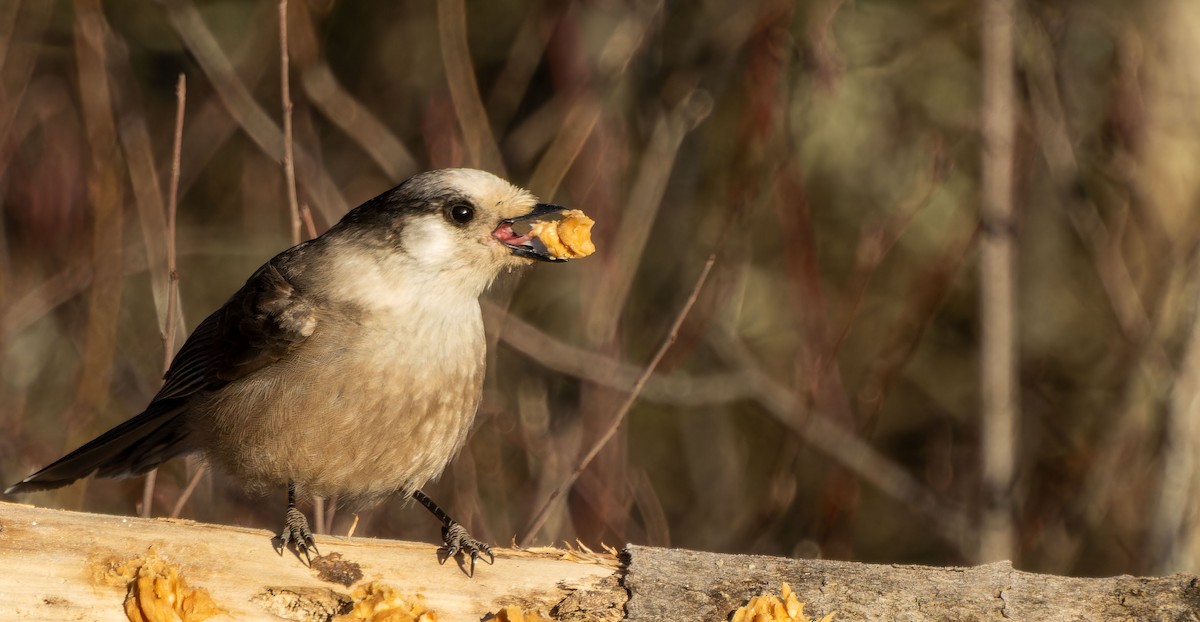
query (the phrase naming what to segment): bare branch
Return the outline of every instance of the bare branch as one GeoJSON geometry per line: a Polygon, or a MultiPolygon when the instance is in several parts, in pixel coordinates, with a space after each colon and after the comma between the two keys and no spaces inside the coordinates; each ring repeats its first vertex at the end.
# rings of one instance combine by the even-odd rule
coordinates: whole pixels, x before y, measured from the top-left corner
{"type": "Polygon", "coordinates": [[[484,108],[479,91],[468,45],[466,23],[466,10],[463,0],[437,0],[437,22],[440,47],[451,97],[467,148],[469,165],[505,176],[505,168],[484,108]]]}
{"type": "Polygon", "coordinates": [[[711,254],[706,262],[688,298],[675,319],[664,341],[648,364],[624,402],[614,416],[609,426],[576,466],[574,470],[558,488],[552,492],[531,520],[519,542],[528,543],[546,521],[555,500],[569,489],[588,466],[615,434],[625,419],[629,411],[640,395],[643,388],[664,356],[676,339],[684,321],[698,298],[700,292],[716,260],[716,254],[711,254]]]}
{"type": "MultiPolygon", "coordinates": [[[[227,110],[259,148],[271,158],[282,163],[284,150],[282,130],[254,99],[249,90],[237,75],[231,62],[214,37],[191,0],[159,0],[166,6],[168,18],[185,46],[195,57],[200,66],[211,81],[227,110]]],[[[349,207],[326,170],[309,154],[297,148],[294,154],[295,164],[315,207],[327,221],[334,221],[347,211],[349,207]]]]}
{"type": "Polygon", "coordinates": [[[297,196],[293,149],[292,115],[293,107],[290,91],[287,21],[287,0],[280,0],[279,7],[281,97],[282,105],[284,150],[283,157],[291,224],[292,244],[299,244],[301,240],[301,215],[297,196]]]}
{"type": "MultiPolygon", "coordinates": [[[[180,175],[184,117],[186,97],[186,76],[181,73],[177,83],[177,110],[174,137],[170,188],[168,198],[168,209],[166,231],[167,267],[168,279],[166,324],[163,335],[164,356],[162,369],[164,376],[169,369],[175,350],[175,338],[177,330],[178,283],[176,236],[178,192],[180,175]]],[[[152,515],[153,492],[155,487],[157,472],[157,468],[148,473],[144,483],[141,515],[147,517],[152,515]]]]}
{"type": "Polygon", "coordinates": [[[982,227],[980,274],[982,341],[981,348],[983,517],[978,560],[985,561],[1011,559],[1015,550],[1012,490],[1015,470],[1018,412],[1016,373],[1016,311],[1015,228],[1012,201],[1014,132],[1015,109],[1014,96],[1013,24],[1015,7],[1012,0],[985,0],[982,24],[983,69],[982,134],[982,227]]]}

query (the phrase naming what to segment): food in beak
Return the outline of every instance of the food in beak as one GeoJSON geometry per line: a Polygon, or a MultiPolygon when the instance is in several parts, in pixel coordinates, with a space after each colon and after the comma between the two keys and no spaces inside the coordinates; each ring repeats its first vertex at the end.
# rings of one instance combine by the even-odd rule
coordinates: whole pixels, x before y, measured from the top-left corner
{"type": "Polygon", "coordinates": [[[591,239],[591,230],[595,222],[579,210],[564,211],[561,220],[535,222],[531,228],[529,236],[538,240],[544,245],[548,254],[556,258],[563,259],[582,258],[594,253],[596,249],[591,239]]]}
{"type": "Polygon", "coordinates": [[[518,256],[550,262],[586,257],[596,251],[590,235],[594,221],[579,210],[565,210],[558,206],[539,204],[535,210],[529,214],[504,221],[491,235],[518,256]],[[513,227],[520,227],[521,234],[513,227]]]}

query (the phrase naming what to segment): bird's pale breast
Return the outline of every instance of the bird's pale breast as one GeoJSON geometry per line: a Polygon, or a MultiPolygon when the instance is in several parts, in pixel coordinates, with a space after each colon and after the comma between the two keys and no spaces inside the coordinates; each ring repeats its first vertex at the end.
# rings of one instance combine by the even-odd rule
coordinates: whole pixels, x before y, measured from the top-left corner
{"type": "Polygon", "coordinates": [[[303,492],[368,504],[398,490],[412,491],[440,473],[464,442],[475,415],[483,381],[485,344],[478,302],[430,308],[420,304],[368,313],[354,319],[322,317],[314,334],[284,360],[230,385],[199,406],[194,422],[210,457],[257,488],[295,482],[303,492]]]}

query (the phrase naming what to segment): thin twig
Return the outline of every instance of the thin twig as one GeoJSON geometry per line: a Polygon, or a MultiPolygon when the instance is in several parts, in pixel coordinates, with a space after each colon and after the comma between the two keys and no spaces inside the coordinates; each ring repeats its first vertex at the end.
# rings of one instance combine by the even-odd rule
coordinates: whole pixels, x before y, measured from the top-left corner
{"type": "MultiPolygon", "coordinates": [[[[631,391],[643,367],[625,362],[607,355],[566,343],[489,301],[483,301],[485,320],[489,322],[489,332],[500,334],[500,340],[518,352],[547,368],[562,374],[623,392],[631,391]]],[[[676,370],[666,375],[654,374],[642,391],[644,398],[660,403],[687,406],[723,404],[757,397],[748,381],[749,373],[743,370],[715,372],[697,375],[690,375],[676,370]]]]}
{"type": "MultiPolygon", "coordinates": [[[[262,151],[278,162],[282,162],[283,138],[281,129],[259,104],[238,74],[228,56],[221,47],[191,0],[160,0],[166,9],[166,15],[184,45],[194,56],[198,64],[211,81],[213,87],[230,115],[262,151]]],[[[308,195],[315,208],[328,221],[334,221],[350,209],[337,186],[313,155],[301,148],[295,150],[294,158],[308,195]]]]}
{"type": "Polygon", "coordinates": [[[177,84],[177,107],[170,186],[168,198],[167,232],[168,294],[168,309],[164,339],[165,344],[163,368],[165,374],[174,355],[174,346],[177,329],[177,314],[179,277],[177,266],[177,215],[178,193],[181,170],[181,159],[184,117],[186,105],[186,76],[181,72],[177,84]]]}
{"type": "Polygon", "coordinates": [[[338,506],[338,496],[334,495],[328,499],[325,522],[320,533],[325,534],[333,533],[333,524],[336,517],[338,506]]]}
{"type": "Polygon", "coordinates": [[[167,255],[166,192],[159,182],[160,177],[150,130],[142,104],[128,45],[116,33],[109,32],[104,38],[111,59],[108,65],[112,74],[114,87],[114,104],[119,120],[117,127],[121,143],[122,160],[127,169],[142,236],[142,245],[150,275],[150,285],[160,339],[166,332],[169,281],[167,255]]]}
{"type": "MultiPolygon", "coordinates": [[[[855,432],[832,422],[829,414],[808,409],[792,387],[770,377],[741,345],[731,346],[731,337],[717,337],[709,341],[718,352],[733,351],[727,358],[731,368],[740,371],[688,376],[676,372],[669,375],[653,374],[641,390],[643,398],[680,405],[728,403],[739,400],[752,400],[804,443],[850,471],[891,498],[938,526],[937,535],[963,552],[965,543],[974,537],[961,510],[947,505],[902,466],[867,443],[855,432]]],[[[550,369],[619,391],[633,391],[640,368],[593,352],[568,345],[494,306],[484,305],[488,316],[504,318],[503,330],[497,329],[506,344],[550,369]]]]}
{"type": "Polygon", "coordinates": [[[612,252],[613,259],[600,287],[607,295],[598,299],[591,308],[588,328],[591,335],[601,341],[610,341],[615,334],[617,323],[630,292],[653,227],[660,209],[684,139],[711,111],[707,98],[693,91],[672,110],[661,115],[657,121],[631,189],[628,201],[628,213],[638,216],[621,219],[612,252]]]}
{"type": "MultiPolygon", "coordinates": [[[[183,130],[186,96],[186,76],[181,72],[177,84],[177,111],[174,136],[171,180],[168,197],[166,236],[167,271],[168,279],[166,316],[163,337],[164,350],[163,367],[164,376],[169,369],[175,350],[174,346],[178,325],[177,319],[179,277],[177,267],[177,247],[176,243],[178,191],[181,167],[183,130]]],[[[155,469],[148,474],[144,484],[142,509],[144,517],[150,517],[157,470],[155,469]]]]}
{"type": "Polygon", "coordinates": [[[900,203],[896,212],[880,226],[860,236],[854,269],[848,283],[848,304],[840,327],[830,331],[834,337],[830,350],[834,353],[839,353],[855,322],[859,317],[870,286],[880,271],[881,267],[921,212],[932,203],[933,196],[945,177],[945,167],[940,163],[944,155],[939,144],[931,155],[926,183],[920,185],[914,192],[913,196],[900,203]]]}
{"type": "Polygon", "coordinates": [[[468,165],[505,176],[504,163],[490,126],[488,117],[480,95],[467,39],[466,10],[464,0],[437,0],[437,25],[440,49],[443,61],[447,83],[468,154],[468,165]]]}
{"type": "MultiPolygon", "coordinates": [[[[902,376],[904,369],[911,363],[927,332],[934,323],[938,307],[944,302],[961,270],[978,247],[979,227],[976,221],[970,231],[952,231],[936,259],[929,262],[929,267],[912,280],[908,294],[899,298],[909,301],[903,314],[883,341],[859,386],[856,411],[864,427],[859,433],[868,437],[876,424],[891,389],[902,376]]],[[[964,228],[958,224],[955,229],[964,228]]]]}
{"type": "Polygon", "coordinates": [[[647,34],[652,28],[663,6],[662,2],[642,4],[629,16],[616,26],[603,46],[597,59],[599,84],[588,92],[580,93],[570,104],[570,108],[563,116],[560,129],[544,152],[530,178],[529,188],[539,196],[548,197],[553,195],[589,140],[605,109],[610,109],[614,104],[608,100],[622,91],[615,87],[638,51],[642,49],[647,34]],[[609,94],[601,96],[598,92],[605,90],[609,94]]]}
{"type": "MultiPolygon", "coordinates": [[[[238,121],[228,110],[220,95],[214,91],[206,95],[192,93],[190,99],[190,122],[185,130],[184,144],[185,156],[190,166],[181,172],[180,192],[185,195],[193,185],[202,178],[205,171],[210,171],[207,165],[241,128],[238,121]]],[[[257,91],[268,70],[268,64],[274,61],[273,51],[277,44],[268,37],[252,37],[231,61],[234,72],[248,88],[257,91]]],[[[271,25],[276,20],[275,10],[270,10],[271,25]]],[[[265,11],[256,7],[254,20],[259,20],[257,14],[265,11]]],[[[303,180],[305,170],[301,164],[299,174],[303,180]]],[[[257,23],[247,28],[257,31],[257,23]]],[[[274,159],[274,154],[266,154],[274,159]]]]}
{"type": "Polygon", "coordinates": [[[307,67],[298,67],[301,88],[308,102],[326,118],[360,146],[390,180],[395,181],[405,178],[418,170],[419,166],[410,151],[385,123],[378,119],[370,109],[352,95],[339,81],[327,63],[319,62],[307,67]]]}
{"type": "MultiPolygon", "coordinates": [[[[0,107],[0,144],[20,144],[20,140],[10,135],[16,121],[18,112],[26,107],[25,99],[34,81],[30,79],[38,62],[40,46],[29,43],[42,41],[46,29],[54,12],[53,3],[28,2],[21,6],[10,3],[15,10],[10,13],[12,20],[0,27],[0,68],[4,73],[6,89],[11,89],[4,93],[4,105],[0,107]]],[[[11,154],[0,154],[0,170],[7,170],[7,161],[11,154]]]]}
{"type": "Polygon", "coordinates": [[[178,518],[185,504],[194,491],[202,477],[207,471],[207,464],[201,463],[176,502],[170,514],[170,518],[178,518]]]}
{"type": "Polygon", "coordinates": [[[281,84],[281,90],[283,114],[283,132],[284,148],[283,159],[290,210],[292,239],[293,245],[301,243],[301,214],[297,194],[294,162],[292,117],[293,105],[290,95],[289,63],[287,27],[287,0],[280,0],[279,9],[281,84]]]}
{"type": "MultiPolygon", "coordinates": [[[[0,311],[0,341],[10,340],[50,312],[76,297],[85,293],[92,284],[93,274],[89,259],[78,259],[7,305],[7,309],[0,311]]],[[[200,256],[228,255],[245,257],[250,254],[244,249],[230,247],[226,241],[216,236],[196,236],[186,254],[200,256]]],[[[147,260],[144,254],[138,252],[140,245],[131,242],[121,250],[123,259],[122,274],[126,277],[142,273],[148,269],[147,260]]]]}
{"type": "Polygon", "coordinates": [[[314,8],[308,3],[302,2],[291,5],[289,15],[289,59],[307,102],[360,147],[370,157],[389,180],[396,181],[407,177],[417,171],[419,166],[412,153],[383,121],[343,85],[323,56],[321,47],[324,37],[314,20],[314,8]]]}
{"type": "Polygon", "coordinates": [[[305,231],[310,239],[317,237],[316,227],[311,210],[310,209],[307,204],[302,204],[300,207],[301,218],[304,224],[305,231]]]}
{"type": "Polygon", "coordinates": [[[1156,571],[1165,574],[1173,572],[1191,572],[1196,566],[1195,529],[1192,525],[1195,505],[1197,440],[1200,436],[1200,424],[1197,417],[1197,397],[1200,393],[1200,315],[1193,317],[1181,364],[1170,390],[1167,415],[1163,424],[1162,475],[1153,515],[1150,520],[1150,550],[1156,571]]]}
{"type": "Polygon", "coordinates": [[[149,518],[152,514],[152,504],[157,475],[157,467],[147,473],[143,483],[142,500],[139,508],[138,515],[143,518],[149,518]]]}
{"type": "Polygon", "coordinates": [[[555,501],[573,485],[580,475],[616,433],[647,382],[666,353],[675,342],[684,321],[697,300],[700,292],[715,262],[716,256],[714,252],[707,260],[688,298],[672,324],[666,338],[643,371],[626,399],[614,416],[609,426],[566,479],[549,496],[530,522],[519,542],[523,545],[528,543],[546,521],[555,501]]]}
{"type": "MultiPolygon", "coordinates": [[[[176,222],[178,191],[181,166],[181,156],[186,95],[186,84],[185,75],[181,73],[177,83],[177,112],[174,133],[173,154],[170,185],[167,206],[167,221],[165,229],[166,260],[168,281],[167,286],[166,316],[164,322],[164,331],[162,335],[164,354],[162,367],[164,376],[169,369],[174,353],[174,346],[177,329],[178,281],[176,242],[176,222]]],[[[151,516],[154,489],[156,484],[157,468],[148,473],[144,483],[141,516],[146,517],[151,516]]]]}
{"type": "Polygon", "coordinates": [[[543,59],[549,39],[547,25],[557,16],[551,13],[557,9],[539,4],[533,4],[514,37],[504,65],[487,97],[486,108],[497,128],[508,127],[522,102],[526,97],[536,69],[543,59]]]}
{"type": "Polygon", "coordinates": [[[99,0],[75,3],[74,44],[80,101],[90,155],[87,183],[91,225],[92,286],[88,293],[86,324],[83,334],[74,399],[65,423],[67,442],[76,442],[109,398],[117,347],[118,319],[120,315],[123,286],[124,219],[121,208],[124,203],[116,115],[113,105],[113,83],[109,68],[109,57],[104,38],[110,31],[99,0]]]}
{"type": "Polygon", "coordinates": [[[712,339],[712,344],[721,356],[738,368],[752,373],[747,382],[756,394],[755,400],[778,421],[794,433],[807,445],[848,470],[889,497],[906,506],[934,526],[930,533],[966,553],[966,543],[977,540],[964,512],[959,508],[941,501],[936,494],[894,460],[881,453],[860,437],[858,433],[835,421],[832,415],[809,407],[797,394],[792,386],[775,380],[762,368],[742,341],[730,333],[712,339]]]}
{"type": "MultiPolygon", "coordinates": [[[[1079,192],[1080,165],[1075,146],[1080,139],[1070,134],[1068,114],[1063,105],[1053,58],[1054,44],[1043,28],[1027,29],[1027,37],[1038,48],[1022,73],[1029,95],[1033,124],[1048,172],[1067,208],[1066,212],[1081,241],[1086,245],[1095,266],[1095,272],[1107,296],[1116,321],[1127,341],[1139,345],[1151,334],[1155,327],[1143,301],[1143,294],[1133,277],[1133,273],[1119,249],[1119,237],[1111,232],[1095,202],[1085,193],[1079,192]]],[[[1172,367],[1168,357],[1159,348],[1151,346],[1149,354],[1157,367],[1147,371],[1152,375],[1169,374],[1172,367]]]]}

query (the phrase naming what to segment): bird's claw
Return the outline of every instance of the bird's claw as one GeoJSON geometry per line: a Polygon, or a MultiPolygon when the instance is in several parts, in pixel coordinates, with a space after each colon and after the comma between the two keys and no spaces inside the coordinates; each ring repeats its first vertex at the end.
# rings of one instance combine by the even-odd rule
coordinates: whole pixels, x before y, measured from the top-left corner
{"type": "Polygon", "coordinates": [[[287,549],[290,543],[294,543],[296,550],[303,554],[306,561],[311,565],[310,549],[320,555],[314,541],[312,532],[305,515],[294,507],[287,509],[284,528],[279,536],[281,542],[280,549],[280,555],[287,549]]]}
{"type": "Polygon", "coordinates": [[[481,559],[483,554],[487,555],[487,563],[491,566],[494,562],[494,556],[490,545],[474,538],[469,533],[462,525],[456,522],[451,522],[449,526],[443,527],[442,532],[445,552],[445,556],[440,562],[444,564],[445,560],[455,557],[461,552],[467,553],[471,560],[469,575],[473,576],[476,560],[481,559]]]}

